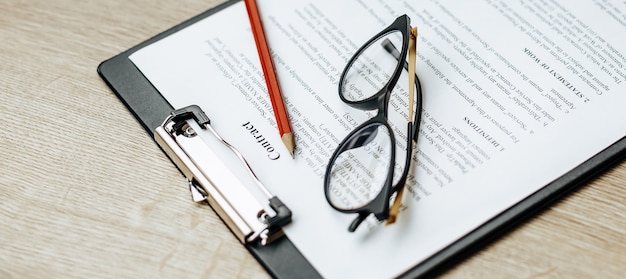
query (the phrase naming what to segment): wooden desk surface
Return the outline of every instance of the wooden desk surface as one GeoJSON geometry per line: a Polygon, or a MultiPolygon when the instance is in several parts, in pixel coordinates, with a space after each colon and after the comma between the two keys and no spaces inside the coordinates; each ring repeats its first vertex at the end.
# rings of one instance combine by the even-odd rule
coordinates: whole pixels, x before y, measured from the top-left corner
{"type": "MultiPolygon", "coordinates": [[[[96,73],[96,67],[102,61],[216,4],[220,0],[134,1],[5,0],[0,3],[0,124],[0,278],[152,278],[156,277],[185,278],[213,277],[267,278],[265,271],[238,242],[210,209],[192,204],[185,188],[185,180],[96,73]]],[[[458,265],[443,276],[451,278],[623,277],[626,256],[626,163],[622,163],[458,265]]]]}

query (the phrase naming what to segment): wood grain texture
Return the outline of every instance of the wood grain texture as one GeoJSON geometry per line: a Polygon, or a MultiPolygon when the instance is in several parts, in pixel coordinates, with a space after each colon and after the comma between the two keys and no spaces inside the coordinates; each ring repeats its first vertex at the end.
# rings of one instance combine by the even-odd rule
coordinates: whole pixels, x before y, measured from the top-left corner
{"type": "MultiPolygon", "coordinates": [[[[216,0],[152,1],[133,1],[5,0],[0,3],[0,113],[3,117],[0,138],[0,278],[268,278],[263,269],[238,242],[210,209],[191,202],[182,176],[98,76],[95,69],[99,63],[172,26],[221,2],[216,0]]],[[[517,278],[609,278],[624,277],[623,265],[626,261],[626,163],[622,163],[459,264],[442,276],[450,278],[512,277],[517,278]]]]}

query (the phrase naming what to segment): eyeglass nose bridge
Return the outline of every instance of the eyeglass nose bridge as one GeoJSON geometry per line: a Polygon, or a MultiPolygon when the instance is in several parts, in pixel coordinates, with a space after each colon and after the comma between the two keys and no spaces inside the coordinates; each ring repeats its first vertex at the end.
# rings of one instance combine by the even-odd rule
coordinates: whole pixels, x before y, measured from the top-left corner
{"type": "Polygon", "coordinates": [[[372,125],[376,123],[372,123],[368,122],[370,124],[358,130],[358,135],[345,144],[347,150],[355,148],[361,147],[368,144],[373,141],[378,133],[378,125],[372,125]]]}
{"type": "Polygon", "coordinates": [[[377,110],[377,116],[373,117],[374,118],[382,115],[382,117],[386,118],[388,114],[388,110],[389,102],[391,97],[391,93],[390,82],[386,85],[377,93],[368,99],[357,101],[352,101],[348,100],[341,96],[342,101],[343,101],[350,106],[357,109],[367,111],[377,110]]]}

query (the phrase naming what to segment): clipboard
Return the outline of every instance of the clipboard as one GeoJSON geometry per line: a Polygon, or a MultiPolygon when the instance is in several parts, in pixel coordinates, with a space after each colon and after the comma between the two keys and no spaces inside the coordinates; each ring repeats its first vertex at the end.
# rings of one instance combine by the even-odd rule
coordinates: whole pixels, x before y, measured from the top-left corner
{"type": "MultiPolygon", "coordinates": [[[[427,259],[417,264],[400,276],[412,278],[438,274],[531,217],[572,191],[626,158],[626,136],[520,202],[496,216],[479,227],[427,259]]],[[[99,75],[124,104],[152,138],[155,130],[174,109],[143,75],[129,59],[129,55],[202,19],[217,13],[240,0],[230,0],[173,27],[101,63],[97,69],[99,75]]],[[[271,276],[283,278],[320,278],[321,276],[286,236],[264,246],[258,243],[244,244],[250,253],[258,260],[271,276]]]]}

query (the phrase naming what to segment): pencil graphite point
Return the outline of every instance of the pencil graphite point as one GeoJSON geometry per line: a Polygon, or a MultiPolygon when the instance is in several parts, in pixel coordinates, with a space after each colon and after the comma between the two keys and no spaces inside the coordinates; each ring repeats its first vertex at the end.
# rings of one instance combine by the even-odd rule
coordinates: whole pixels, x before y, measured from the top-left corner
{"type": "Polygon", "coordinates": [[[293,133],[284,133],[281,139],[287,148],[290,153],[291,153],[292,157],[294,156],[295,147],[295,143],[293,133]]]}

